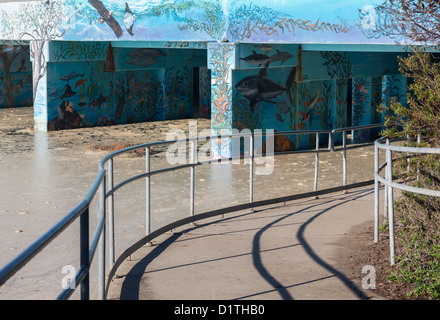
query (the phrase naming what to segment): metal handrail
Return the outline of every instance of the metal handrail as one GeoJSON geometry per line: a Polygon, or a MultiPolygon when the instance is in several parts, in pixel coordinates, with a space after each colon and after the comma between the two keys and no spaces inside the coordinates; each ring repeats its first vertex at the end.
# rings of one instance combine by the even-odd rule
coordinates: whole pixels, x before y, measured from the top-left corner
{"type": "MultiPolygon", "coordinates": [[[[106,246],[104,235],[107,227],[109,228],[108,233],[110,270],[107,282],[111,281],[116,269],[125,258],[144,244],[179,225],[238,210],[307,197],[350,189],[372,184],[374,180],[346,185],[346,150],[351,148],[346,145],[346,133],[350,131],[384,127],[382,123],[364,126],[327,130],[290,131],[268,133],[261,133],[266,136],[305,134],[316,134],[316,149],[273,153],[275,155],[298,153],[315,152],[315,171],[314,192],[255,202],[253,200],[253,160],[257,157],[272,155],[272,153],[260,154],[254,154],[253,145],[254,133],[223,134],[204,137],[204,141],[208,139],[217,139],[249,137],[250,149],[248,156],[226,158],[215,160],[220,162],[236,159],[250,159],[250,173],[249,180],[250,186],[249,203],[195,215],[194,214],[194,173],[195,167],[213,161],[195,161],[196,143],[199,138],[191,138],[169,141],[147,143],[131,147],[108,154],[99,163],[97,176],[83,200],[70,212],[46,233],[0,270],[0,286],[16,273],[77,219],[80,218],[80,269],[71,281],[75,286],[68,285],[56,298],[61,300],[68,299],[80,284],[82,301],[90,299],[90,283],[89,279],[90,267],[96,252],[99,248],[98,285],[99,289],[98,298],[104,300],[106,295],[105,274],[105,252],[106,246]],[[157,174],[187,168],[191,168],[191,183],[190,216],[184,219],[176,221],[150,233],[150,177],[157,174]],[[130,183],[141,178],[146,178],[146,231],[147,235],[125,251],[116,261],[115,257],[114,234],[114,195],[117,190],[130,183]],[[324,190],[318,190],[318,175],[319,153],[323,152],[336,151],[334,147],[334,133],[343,133],[343,186],[324,190]],[[190,142],[191,148],[190,164],[183,165],[152,171],[150,169],[150,149],[159,145],[168,145],[180,142],[190,142]],[[113,161],[115,157],[139,149],[146,149],[146,172],[129,178],[114,186],[113,161]],[[89,237],[89,216],[90,206],[99,190],[98,215],[98,221],[91,243],[89,237]],[[329,134],[329,145],[327,150],[320,149],[319,134],[329,134]],[[108,199],[108,209],[105,203],[108,199]]],[[[372,142],[364,145],[372,145],[372,142]]]]}
{"type": "MultiPolygon", "coordinates": [[[[374,166],[374,187],[375,191],[374,202],[374,240],[377,244],[379,240],[379,182],[385,186],[384,197],[384,217],[387,218],[389,233],[390,261],[391,265],[395,265],[395,245],[394,222],[394,199],[393,190],[396,189],[404,191],[436,197],[440,197],[440,191],[437,191],[424,188],[414,187],[393,181],[393,167],[392,163],[397,159],[392,157],[392,152],[406,153],[408,157],[409,153],[424,154],[440,154],[440,148],[412,147],[399,146],[390,144],[390,140],[385,137],[376,140],[374,144],[375,153],[374,166]],[[379,154],[380,150],[386,150],[386,159],[384,163],[380,165],[379,160],[379,154]],[[385,169],[385,177],[380,176],[380,172],[385,169]],[[382,143],[385,139],[385,144],[382,143]]],[[[420,135],[418,135],[417,140],[420,144],[420,135]]]]}

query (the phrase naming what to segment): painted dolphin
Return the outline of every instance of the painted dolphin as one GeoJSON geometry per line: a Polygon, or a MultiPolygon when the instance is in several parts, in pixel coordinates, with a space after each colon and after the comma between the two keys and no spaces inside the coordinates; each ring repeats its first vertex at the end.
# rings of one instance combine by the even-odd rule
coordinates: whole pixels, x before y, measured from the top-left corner
{"type": "Polygon", "coordinates": [[[279,61],[281,62],[281,65],[283,65],[285,61],[289,60],[289,59],[293,58],[293,55],[292,55],[287,52],[280,52],[277,48],[277,53],[270,58],[270,61],[271,63],[279,61]]]}
{"type": "Polygon", "coordinates": [[[270,57],[266,56],[268,55],[258,54],[254,51],[253,50],[253,54],[248,56],[244,58],[240,58],[240,59],[245,61],[246,63],[259,66],[266,65],[270,62],[270,57]]]}

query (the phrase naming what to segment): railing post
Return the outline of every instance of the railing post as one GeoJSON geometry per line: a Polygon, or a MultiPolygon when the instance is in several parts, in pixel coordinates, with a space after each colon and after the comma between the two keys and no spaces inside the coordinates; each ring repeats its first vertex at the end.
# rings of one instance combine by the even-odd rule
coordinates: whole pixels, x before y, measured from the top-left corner
{"type": "MultiPolygon", "coordinates": [[[[252,133],[249,140],[250,145],[249,149],[250,157],[249,177],[249,203],[253,203],[253,174],[254,168],[253,170],[254,154],[254,138],[252,133]]],[[[266,149],[266,157],[267,155],[268,149],[267,151],[266,149]]]]}
{"type": "Polygon", "coordinates": [[[334,151],[334,144],[333,140],[334,136],[333,131],[330,131],[329,134],[329,141],[328,150],[330,151],[334,151]]]}
{"type": "MultiPolygon", "coordinates": [[[[407,173],[411,172],[410,171],[410,154],[411,153],[407,152],[407,173]]],[[[407,135],[407,147],[409,147],[410,143],[410,137],[411,136],[407,135]]]]}
{"type": "MultiPolygon", "coordinates": [[[[417,147],[420,147],[421,142],[421,138],[420,133],[417,133],[417,147]]],[[[419,181],[419,176],[420,170],[419,165],[419,161],[417,161],[417,181],[419,181]]]]}
{"type": "Polygon", "coordinates": [[[314,191],[316,192],[318,189],[318,179],[319,161],[319,147],[320,143],[319,138],[319,133],[316,133],[316,144],[315,163],[315,168],[314,187],[314,191]]]}
{"type": "Polygon", "coordinates": [[[197,140],[193,139],[189,141],[191,146],[190,155],[190,162],[192,165],[190,169],[190,176],[191,174],[190,181],[190,216],[193,217],[194,215],[194,206],[195,186],[195,170],[196,146],[195,142],[197,140]]]}
{"type": "MultiPolygon", "coordinates": [[[[388,190],[389,188],[387,184],[385,184],[384,189],[384,217],[387,218],[388,218],[388,190]]],[[[388,180],[388,171],[386,168],[385,173],[385,177],[384,175],[385,180],[388,180]]],[[[385,162],[388,163],[388,152],[385,152],[385,162]]],[[[386,141],[386,145],[389,146],[390,142],[388,138],[386,141]]]]}
{"type": "Polygon", "coordinates": [[[108,200],[108,234],[109,240],[108,238],[109,244],[109,268],[111,269],[115,262],[115,243],[114,220],[114,196],[113,192],[114,184],[114,159],[110,157],[108,164],[108,189],[111,193],[108,200]]]}
{"type": "MultiPolygon", "coordinates": [[[[393,189],[390,185],[388,188],[388,210],[389,234],[390,256],[391,265],[395,264],[395,256],[394,233],[394,226],[393,203],[393,189]]],[[[387,149],[387,162],[388,182],[392,182],[393,178],[392,177],[392,154],[391,150],[387,149]]],[[[387,144],[389,147],[389,140],[387,140],[387,144]]]]}
{"type": "MultiPolygon", "coordinates": [[[[99,241],[99,251],[98,278],[98,300],[104,300],[105,294],[105,241],[106,227],[104,222],[99,241]]],[[[106,220],[106,176],[104,175],[102,179],[100,188],[99,197],[99,205],[98,220],[106,220]]]]}
{"type": "MultiPolygon", "coordinates": [[[[146,235],[149,235],[151,231],[150,228],[151,198],[151,194],[150,185],[151,179],[150,175],[147,175],[146,178],[146,212],[145,223],[146,235]]],[[[146,163],[146,173],[148,174],[151,172],[150,163],[150,147],[146,147],[145,151],[146,163]]]]}
{"type": "MultiPolygon", "coordinates": [[[[89,208],[80,216],[80,266],[82,267],[87,266],[88,268],[89,262],[89,208]]],[[[90,300],[90,277],[88,273],[85,277],[80,286],[80,296],[81,300],[90,300]]]]}
{"type": "Polygon", "coordinates": [[[376,244],[379,240],[379,182],[376,176],[377,173],[378,175],[379,163],[379,149],[376,143],[374,145],[374,241],[376,244]]]}
{"type": "Polygon", "coordinates": [[[347,161],[346,146],[347,142],[346,144],[347,136],[346,131],[343,131],[343,168],[343,186],[346,186],[347,184],[347,161]]]}

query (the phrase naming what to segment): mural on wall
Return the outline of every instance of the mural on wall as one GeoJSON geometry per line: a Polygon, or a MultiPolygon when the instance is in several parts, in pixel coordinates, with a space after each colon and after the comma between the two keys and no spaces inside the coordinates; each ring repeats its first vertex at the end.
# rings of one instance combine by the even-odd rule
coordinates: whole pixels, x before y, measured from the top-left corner
{"type": "Polygon", "coordinates": [[[0,108],[9,108],[23,106],[31,106],[33,102],[32,91],[32,68],[29,56],[29,46],[16,41],[5,41],[0,46],[0,108]]]}
{"type": "Polygon", "coordinates": [[[233,122],[234,126],[239,129],[246,128],[253,130],[259,128],[263,128],[265,115],[268,108],[274,108],[279,111],[276,115],[278,120],[284,122],[282,116],[288,113],[292,104],[291,87],[296,79],[297,70],[297,66],[287,65],[287,62],[293,62],[294,55],[287,51],[269,44],[252,45],[248,48],[242,46],[241,68],[246,69],[251,67],[251,71],[235,72],[242,75],[235,85],[235,91],[233,99],[234,103],[233,122]],[[268,75],[272,66],[285,67],[290,72],[285,82],[278,82],[278,76],[273,77],[268,75]],[[285,99],[280,101],[281,97],[285,99]]]}
{"type": "MultiPolygon", "coordinates": [[[[323,52],[320,58],[308,53],[308,73],[302,76],[301,55],[295,47],[287,43],[373,43],[379,36],[382,43],[395,43],[390,35],[373,28],[375,20],[370,17],[376,13],[368,0],[313,1],[313,11],[308,1],[271,1],[213,0],[191,1],[173,0],[137,1],[95,0],[60,0],[16,3],[0,6],[2,23],[0,33],[2,37],[30,41],[30,52],[33,62],[33,93],[37,126],[50,124],[51,128],[66,128],[192,116],[193,67],[206,66],[206,62],[192,63],[191,56],[198,60],[194,52],[182,55],[169,55],[171,48],[208,48],[209,65],[212,70],[211,103],[204,98],[205,105],[210,104],[213,130],[229,131],[233,128],[274,128],[278,130],[343,127],[347,122],[348,78],[366,79],[370,76],[381,76],[381,61],[357,62],[367,73],[375,68],[379,71],[371,75],[352,75],[353,55],[341,52],[323,52]],[[148,41],[145,48],[129,48],[132,40],[148,41]],[[66,115],[72,108],[78,113],[81,121],[66,115]],[[112,48],[108,41],[119,44],[112,48]],[[324,69],[327,77],[320,78],[324,69]],[[76,73],[80,76],[68,79],[76,73]]],[[[357,103],[353,105],[354,121],[364,106],[357,103]]],[[[301,146],[301,141],[292,141],[294,145],[301,146]]],[[[373,91],[368,89],[371,104],[373,91]]]]}
{"type": "MultiPolygon", "coordinates": [[[[300,47],[272,44],[253,46],[241,47],[244,52],[240,57],[241,69],[234,69],[235,87],[233,108],[234,128],[242,129],[273,128],[278,131],[299,131],[319,129],[329,130],[339,128],[377,123],[383,121],[383,115],[376,113],[376,107],[386,99],[384,92],[390,92],[391,88],[400,94],[399,98],[403,100],[406,93],[405,85],[396,85],[401,78],[394,75],[398,72],[397,53],[365,53],[329,51],[303,52],[300,47]],[[283,53],[290,58],[271,67],[270,57],[283,53]],[[387,78],[386,83],[382,83],[382,78],[387,78]]],[[[315,135],[299,135],[284,137],[284,141],[290,140],[289,148],[308,148],[315,145],[315,135]]],[[[368,139],[376,137],[378,130],[353,131],[352,139],[368,139]]],[[[342,139],[342,134],[335,134],[335,142],[340,143],[342,139]]],[[[328,136],[320,138],[322,144],[327,143],[328,136]]],[[[286,144],[281,151],[286,151],[286,144]]]]}
{"type": "MultiPolygon", "coordinates": [[[[61,0],[57,1],[26,2],[1,6],[4,15],[26,18],[21,21],[14,19],[7,21],[2,31],[6,37],[27,33],[26,38],[32,38],[36,40],[48,40],[48,34],[32,32],[41,28],[30,23],[34,18],[53,16],[52,40],[54,35],[61,39],[82,41],[93,40],[200,41],[259,42],[273,41],[282,42],[297,42],[372,43],[371,39],[380,37],[383,42],[393,44],[392,33],[382,30],[387,24],[388,20],[377,13],[378,8],[373,7],[370,0],[336,0],[330,2],[326,0],[314,0],[312,10],[310,1],[301,1],[255,0],[251,3],[243,0],[204,0],[198,1],[164,0],[119,1],[113,0],[61,0]],[[28,19],[22,13],[29,10],[28,19]],[[372,15],[377,19],[372,26],[372,15]]],[[[37,24],[45,22],[38,20],[37,24]]]]}
{"type": "Polygon", "coordinates": [[[276,98],[282,94],[287,91],[288,84],[284,86],[278,83],[267,76],[267,68],[262,68],[257,75],[253,76],[249,76],[244,78],[237,83],[235,87],[249,102],[250,110],[253,113],[256,106],[258,102],[267,102],[273,104],[277,102],[272,99],[276,98]]]}
{"type": "MultiPolygon", "coordinates": [[[[231,134],[232,124],[232,94],[233,90],[232,85],[232,69],[235,50],[235,45],[223,43],[211,43],[208,47],[208,63],[211,69],[212,78],[211,91],[212,98],[211,115],[211,121],[212,135],[231,134]]],[[[214,157],[229,156],[231,153],[230,144],[220,139],[214,139],[212,143],[212,152],[214,157]]]]}
{"type": "Polygon", "coordinates": [[[51,47],[51,60],[48,64],[48,106],[49,130],[70,129],[85,126],[99,126],[116,124],[184,118],[193,116],[193,68],[206,62],[206,52],[198,50],[165,49],[145,48],[112,48],[109,44],[100,42],[52,42],[51,47]],[[176,60],[172,65],[167,62],[176,60]]]}
{"type": "Polygon", "coordinates": [[[404,28],[406,27],[399,24],[401,23],[395,24],[392,17],[379,5],[373,5],[371,4],[366,6],[359,10],[359,16],[360,20],[367,24],[367,27],[362,28],[364,36],[370,39],[381,39],[386,38],[391,39],[397,42],[404,42],[405,38],[401,35],[405,33],[404,28]]]}
{"type": "MultiPolygon", "coordinates": [[[[111,0],[104,1],[96,0],[80,1],[74,0],[40,1],[2,5],[2,37],[7,38],[33,40],[41,43],[32,45],[31,53],[35,60],[42,63],[35,65],[34,80],[34,87],[37,87],[39,79],[45,75],[41,53],[45,42],[57,39],[74,40],[111,40],[115,39],[144,40],[191,40],[195,41],[218,40],[227,40],[231,42],[246,41],[280,41],[309,42],[335,39],[338,43],[364,42],[371,38],[390,36],[390,34],[380,30],[385,27],[387,18],[379,19],[378,8],[374,9],[368,1],[362,0],[351,1],[339,0],[338,3],[319,0],[313,4],[320,7],[326,13],[327,21],[310,9],[310,4],[302,1],[282,2],[257,0],[251,3],[237,0],[173,1],[166,0],[126,2],[111,0]],[[365,28],[365,22],[372,14],[376,14],[374,27],[365,28]],[[299,11],[304,17],[298,16],[299,11]],[[346,21],[356,21],[351,24],[346,21]]],[[[388,43],[394,43],[391,37],[388,43]]]]}
{"type": "MultiPolygon", "coordinates": [[[[282,3],[285,5],[283,9],[277,10],[273,9],[268,1],[255,1],[252,3],[242,3],[245,1],[230,1],[229,16],[228,38],[232,41],[243,41],[248,40],[255,41],[257,40],[262,41],[272,39],[284,39],[296,36],[298,30],[310,32],[315,32],[319,31],[324,32],[345,33],[349,32],[347,27],[343,22],[333,23],[325,22],[318,18],[313,21],[309,19],[297,16],[297,12],[305,12],[303,11],[296,11],[296,16],[291,15],[287,8],[288,4],[282,3]],[[255,3],[262,3],[260,5],[255,3]]],[[[275,0],[272,4],[276,4],[275,0]]]]}
{"type": "Polygon", "coordinates": [[[72,129],[87,126],[96,126],[114,124],[113,81],[112,73],[104,72],[104,62],[99,61],[68,62],[57,64],[49,69],[48,94],[49,98],[48,105],[48,130],[72,129]]]}

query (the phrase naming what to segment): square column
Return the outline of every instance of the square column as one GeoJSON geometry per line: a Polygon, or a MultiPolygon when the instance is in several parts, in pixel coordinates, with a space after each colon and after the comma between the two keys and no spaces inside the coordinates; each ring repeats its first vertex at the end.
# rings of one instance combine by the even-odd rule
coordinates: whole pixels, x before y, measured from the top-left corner
{"type": "Polygon", "coordinates": [[[30,50],[33,73],[32,81],[33,83],[34,116],[34,129],[37,131],[47,131],[48,127],[48,112],[47,108],[48,106],[47,83],[47,63],[49,60],[49,44],[45,41],[30,41],[30,50]]]}
{"type": "MultiPolygon", "coordinates": [[[[208,43],[208,67],[211,71],[211,129],[212,135],[231,134],[233,128],[232,119],[233,115],[232,110],[233,92],[232,71],[235,67],[236,63],[236,45],[228,43],[208,43]]],[[[224,157],[229,158],[232,154],[232,146],[231,139],[223,138],[225,139],[216,139],[212,141],[211,150],[213,158],[218,159],[224,157]]]]}

